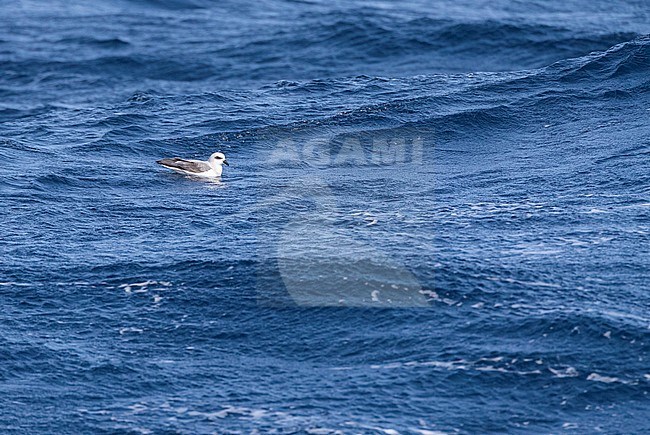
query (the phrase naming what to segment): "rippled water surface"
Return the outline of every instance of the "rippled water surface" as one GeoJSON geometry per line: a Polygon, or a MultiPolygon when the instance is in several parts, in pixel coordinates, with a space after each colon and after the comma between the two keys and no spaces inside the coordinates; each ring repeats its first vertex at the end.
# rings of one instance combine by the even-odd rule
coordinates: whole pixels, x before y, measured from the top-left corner
{"type": "Polygon", "coordinates": [[[650,236],[650,12],[646,1],[312,1],[216,2],[197,0],[0,1],[0,428],[3,433],[429,433],[642,433],[650,431],[650,236]],[[224,152],[231,163],[221,180],[195,180],[156,166],[157,158],[176,156],[204,159],[216,150],[224,152]]]}

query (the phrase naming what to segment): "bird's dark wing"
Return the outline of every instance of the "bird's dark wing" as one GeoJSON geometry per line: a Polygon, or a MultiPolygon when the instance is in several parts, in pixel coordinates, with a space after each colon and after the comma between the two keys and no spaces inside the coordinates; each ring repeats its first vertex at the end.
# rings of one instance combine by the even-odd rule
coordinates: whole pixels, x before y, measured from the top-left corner
{"type": "Polygon", "coordinates": [[[157,161],[157,163],[163,166],[173,169],[179,169],[187,172],[196,173],[200,173],[208,171],[212,169],[208,163],[199,161],[192,160],[188,160],[177,158],[168,158],[157,161]]]}

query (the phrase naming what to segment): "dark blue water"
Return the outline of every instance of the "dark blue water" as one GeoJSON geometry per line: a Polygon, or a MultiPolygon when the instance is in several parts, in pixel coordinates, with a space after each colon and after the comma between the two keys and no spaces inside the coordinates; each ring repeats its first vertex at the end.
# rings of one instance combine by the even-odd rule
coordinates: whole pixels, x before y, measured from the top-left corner
{"type": "Polygon", "coordinates": [[[326,1],[211,2],[206,0],[0,1],[0,429],[1,433],[421,433],[642,433],[650,431],[650,11],[646,0],[326,1]],[[161,157],[207,158],[214,151],[223,151],[231,163],[220,181],[194,180],[155,165],[161,157]]]}

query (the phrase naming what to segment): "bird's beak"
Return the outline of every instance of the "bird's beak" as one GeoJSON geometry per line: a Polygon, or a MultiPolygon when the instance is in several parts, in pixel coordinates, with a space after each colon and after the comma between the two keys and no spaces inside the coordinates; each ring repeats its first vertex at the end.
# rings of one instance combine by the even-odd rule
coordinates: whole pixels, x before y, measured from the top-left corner
{"type": "Polygon", "coordinates": [[[223,163],[224,165],[229,166],[229,164],[227,160],[224,160],[223,163]]]}

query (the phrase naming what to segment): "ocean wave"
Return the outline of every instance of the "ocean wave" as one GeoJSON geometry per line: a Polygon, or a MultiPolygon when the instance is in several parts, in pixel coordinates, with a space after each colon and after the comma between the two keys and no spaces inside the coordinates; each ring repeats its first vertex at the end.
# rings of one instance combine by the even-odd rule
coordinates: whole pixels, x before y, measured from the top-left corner
{"type": "MultiPolygon", "coordinates": [[[[344,58],[374,60],[385,58],[404,58],[409,56],[436,53],[440,56],[473,57],[481,62],[492,56],[502,59],[507,58],[509,62],[526,64],[528,68],[543,66],[557,60],[607,48],[618,43],[633,39],[638,34],[621,32],[580,35],[568,28],[488,20],[473,22],[460,22],[428,18],[421,18],[403,21],[386,21],[378,18],[366,18],[361,14],[352,19],[353,12],[343,17],[337,15],[319,17],[319,25],[310,24],[310,30],[299,30],[296,35],[311,35],[307,41],[286,41],[297,49],[303,49],[305,45],[339,51],[344,58]]],[[[250,48],[274,44],[272,40],[263,41],[257,40],[250,48]]],[[[491,69],[511,69],[511,65],[504,64],[501,68],[491,63],[491,69]]]]}
{"type": "MultiPolygon", "coordinates": [[[[347,89],[347,99],[358,99],[360,105],[330,115],[279,123],[246,129],[221,131],[219,138],[224,141],[281,137],[289,131],[293,137],[330,135],[334,146],[345,141],[346,136],[377,138],[430,132],[467,133],[471,131],[484,135],[497,131],[517,129],[529,124],[541,127],[555,117],[553,107],[561,111],[567,107],[582,106],[586,107],[597,101],[620,101],[634,97],[635,93],[649,85],[650,81],[644,73],[648,63],[647,52],[650,46],[648,39],[644,37],[614,47],[603,52],[564,61],[540,69],[502,75],[486,74],[440,76],[436,75],[387,80],[380,77],[358,77],[339,79],[324,79],[292,83],[282,97],[289,99],[293,93],[305,93],[325,101],[337,98],[341,89],[347,89]],[[364,101],[366,95],[379,95],[375,102],[369,104],[364,101]],[[547,113],[545,122],[536,120],[535,113],[547,113]],[[463,83],[455,89],[444,85],[455,82],[463,83]],[[505,92],[509,95],[507,104],[502,96],[505,92]],[[410,89],[418,89],[417,95],[411,95],[410,89]],[[586,69],[590,69],[589,77],[583,77],[586,69]],[[471,100],[478,101],[477,105],[467,103],[471,100]],[[406,90],[395,93],[395,88],[406,90]],[[347,134],[340,130],[351,130],[347,134]]],[[[261,90],[270,97],[276,93],[277,87],[266,87],[261,90]]],[[[263,142],[259,142],[251,146],[263,146],[263,142]]],[[[277,84],[286,88],[286,82],[277,84]]]]}
{"type": "Polygon", "coordinates": [[[642,36],[614,46],[605,51],[591,54],[575,60],[562,62],[554,67],[563,68],[562,75],[563,80],[572,81],[591,79],[613,79],[624,78],[631,75],[643,75],[646,86],[650,81],[645,73],[650,65],[650,36],[642,36]]]}
{"type": "Polygon", "coordinates": [[[71,44],[88,45],[93,47],[106,48],[123,48],[127,46],[132,45],[127,41],[119,37],[109,38],[100,38],[85,36],[81,36],[79,37],[73,37],[63,38],[56,41],[57,44],[62,44],[66,45],[71,44]]]}

